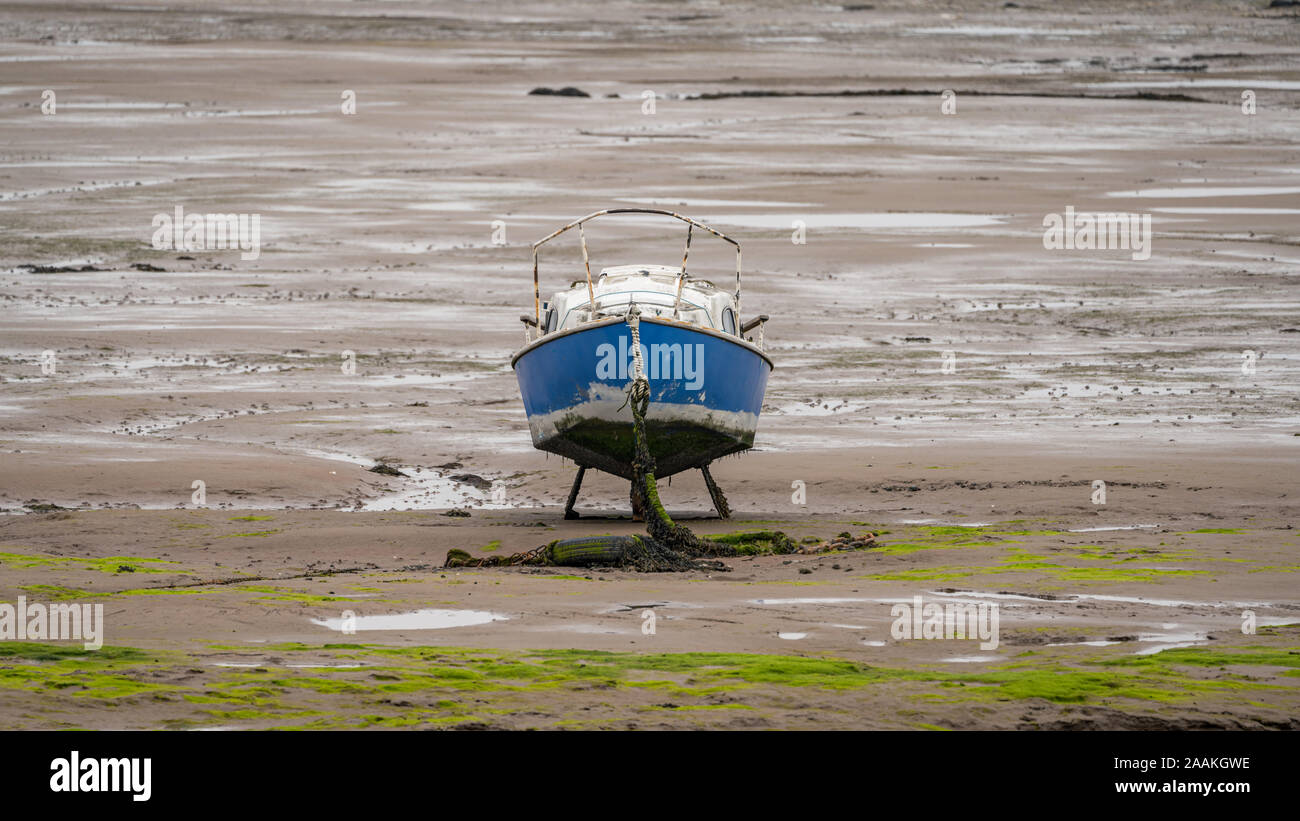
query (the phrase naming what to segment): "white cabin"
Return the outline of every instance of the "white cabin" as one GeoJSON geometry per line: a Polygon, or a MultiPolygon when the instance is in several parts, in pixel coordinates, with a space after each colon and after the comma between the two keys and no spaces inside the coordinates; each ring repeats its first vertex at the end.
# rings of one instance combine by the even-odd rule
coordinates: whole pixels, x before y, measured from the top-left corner
{"type": "Polygon", "coordinates": [[[661,265],[620,265],[603,269],[589,291],[586,279],[575,281],[568,290],[555,293],[542,307],[541,334],[574,328],[586,322],[606,316],[623,316],[634,302],[643,315],[673,319],[732,335],[739,335],[735,298],[732,293],[718,289],[711,282],[682,275],[681,268],[661,265]]]}

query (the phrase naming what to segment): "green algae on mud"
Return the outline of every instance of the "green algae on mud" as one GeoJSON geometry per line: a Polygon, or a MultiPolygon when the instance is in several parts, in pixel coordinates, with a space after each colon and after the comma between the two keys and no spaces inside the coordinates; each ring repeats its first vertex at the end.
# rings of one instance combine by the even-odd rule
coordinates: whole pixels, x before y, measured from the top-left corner
{"type": "Polygon", "coordinates": [[[877,581],[960,581],[980,576],[1035,572],[1041,577],[1061,582],[1082,583],[1159,582],[1174,578],[1206,575],[1209,571],[1193,570],[1173,570],[1153,568],[1099,568],[1077,567],[1042,561],[1011,561],[999,566],[941,566],[890,571],[854,577],[877,581]]]}
{"type": "Polygon", "coordinates": [[[707,540],[733,547],[737,555],[766,555],[791,552],[793,541],[784,532],[769,530],[749,530],[723,534],[706,534],[701,537],[707,540]]]}
{"type": "Polygon", "coordinates": [[[1006,534],[980,526],[949,526],[910,526],[906,528],[907,535],[900,541],[877,545],[873,551],[885,555],[906,555],[928,550],[975,549],[995,546],[1014,541],[1004,538],[1006,534]]]}
{"type": "Polygon", "coordinates": [[[255,597],[256,600],[263,601],[290,602],[308,604],[318,604],[352,600],[350,596],[322,595],[296,591],[288,588],[269,585],[241,584],[233,588],[242,592],[264,594],[255,597]]]}
{"type": "Polygon", "coordinates": [[[106,645],[96,650],[86,650],[80,645],[61,645],[32,642],[2,642],[0,646],[0,690],[25,691],[51,697],[55,694],[81,699],[114,700],[147,693],[153,695],[175,692],[173,686],[149,680],[155,671],[168,662],[170,654],[125,647],[106,645]]]}
{"type": "MultiPolygon", "coordinates": [[[[1271,694],[1279,698],[1296,690],[1259,679],[1271,669],[1295,673],[1300,666],[1300,647],[1257,644],[1223,649],[1189,648],[1142,656],[1103,654],[1074,658],[1059,654],[1025,655],[1010,663],[972,671],[956,671],[926,664],[911,668],[877,666],[842,658],[716,652],[638,653],[568,649],[514,651],[460,647],[403,647],[355,644],[212,645],[207,652],[307,656],[314,666],[294,667],[270,658],[257,667],[216,667],[210,655],[167,653],[109,645],[96,652],[59,644],[0,643],[0,688],[41,697],[25,709],[37,715],[57,714],[68,705],[91,698],[126,705],[139,698],[166,705],[169,715],[158,723],[175,727],[214,724],[303,729],[436,726],[520,715],[545,716],[557,699],[584,702],[598,693],[623,693],[634,701],[623,712],[702,713],[777,709],[801,688],[843,695],[898,692],[919,704],[981,703],[1039,699],[1059,705],[1102,704],[1118,709],[1140,709],[1142,705],[1182,704],[1204,695],[1255,705],[1271,694]],[[672,707],[635,701],[672,695],[672,707]]],[[[1295,638],[1289,629],[1280,640],[1295,638]]]]}
{"type": "Polygon", "coordinates": [[[18,586],[21,591],[50,600],[69,600],[89,598],[108,598],[120,596],[198,595],[209,594],[218,592],[217,588],[181,587],[136,588],[117,591],[95,591],[58,585],[33,584],[18,586]]]}
{"type": "Polygon", "coordinates": [[[26,593],[51,601],[63,601],[97,596],[102,594],[81,589],[56,585],[33,584],[29,585],[20,585],[18,589],[26,593]]]}
{"type": "Polygon", "coordinates": [[[1207,562],[1211,560],[1183,548],[1128,547],[1091,544],[1067,544],[1038,548],[1052,553],[1032,552],[1020,546],[1025,540],[1006,538],[1010,536],[1067,536],[1071,534],[1055,531],[1025,531],[997,530],[990,526],[971,528],[960,526],[912,528],[910,540],[881,545],[874,552],[885,555],[909,555],[931,550],[977,550],[987,548],[997,552],[984,552],[989,564],[939,565],[888,570],[857,577],[877,581],[958,581],[980,576],[992,576],[1013,573],[1032,573],[1040,579],[1066,583],[1155,582],[1176,578],[1208,576],[1209,570],[1144,567],[1134,563],[1146,561],[1173,562],[1207,562]],[[972,540],[972,532],[981,533],[983,541],[972,540]]]}
{"type": "Polygon", "coordinates": [[[62,557],[25,554],[8,552],[0,552],[0,564],[21,569],[83,569],[112,574],[123,573],[181,573],[185,571],[160,568],[156,565],[179,565],[175,562],[161,559],[124,556],[114,556],[99,558],[62,557]]]}

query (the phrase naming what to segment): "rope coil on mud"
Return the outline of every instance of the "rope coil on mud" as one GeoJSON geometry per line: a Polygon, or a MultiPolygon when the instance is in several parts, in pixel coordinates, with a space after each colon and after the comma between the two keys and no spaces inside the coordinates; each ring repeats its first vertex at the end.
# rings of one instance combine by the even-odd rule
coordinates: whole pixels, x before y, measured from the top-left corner
{"type": "Polygon", "coordinates": [[[479,567],[528,565],[551,566],[582,566],[599,565],[648,572],[683,571],[730,571],[729,567],[717,559],[763,552],[785,554],[800,552],[800,546],[781,531],[764,531],[752,534],[753,542],[736,544],[702,539],[685,526],[673,522],[660,502],[645,425],[650,393],[642,359],[639,332],[639,309],[633,304],[624,318],[631,332],[635,374],[628,387],[627,403],[632,410],[634,441],[633,474],[630,493],[633,511],[643,510],[649,536],[601,536],[555,541],[526,552],[511,555],[476,558],[460,549],[449,550],[445,567],[479,567]],[[754,542],[760,542],[767,547],[755,550],[754,542]]]}

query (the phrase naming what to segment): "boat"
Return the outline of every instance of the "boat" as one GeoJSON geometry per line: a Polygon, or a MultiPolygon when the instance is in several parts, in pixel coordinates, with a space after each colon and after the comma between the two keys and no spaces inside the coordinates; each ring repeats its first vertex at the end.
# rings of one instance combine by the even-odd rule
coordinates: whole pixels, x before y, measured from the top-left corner
{"type": "Polygon", "coordinates": [[[644,424],[658,479],[691,469],[701,470],[720,518],[729,517],[725,498],[707,469],[713,460],[752,448],[772,362],[762,347],[767,314],[741,319],[741,251],[738,241],[693,219],[671,211],[647,208],[614,208],[595,212],[569,223],[533,244],[534,315],[522,314],[526,344],[511,357],[534,447],[572,460],[579,467],[565,509],[565,518],[577,518],[574,506],[586,470],[594,469],[627,479],[633,479],[633,420],[626,393],[637,368],[637,348],[651,394],[644,424]],[[584,226],[594,219],[621,215],[656,215],[686,223],[685,247],[680,265],[621,264],[603,268],[594,278],[584,226]],[[577,228],[586,275],[542,302],[539,274],[540,251],[547,243],[577,228]],[[724,288],[692,275],[688,268],[692,238],[697,231],[735,247],[735,286],[724,288]]]}

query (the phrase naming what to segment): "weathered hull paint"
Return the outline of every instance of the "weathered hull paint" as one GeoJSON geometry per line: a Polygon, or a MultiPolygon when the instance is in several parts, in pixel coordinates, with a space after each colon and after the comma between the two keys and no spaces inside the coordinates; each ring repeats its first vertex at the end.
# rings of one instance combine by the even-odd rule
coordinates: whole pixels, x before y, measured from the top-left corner
{"type": "MultiPolygon", "coordinates": [[[[651,393],[646,425],[658,477],[706,465],[718,457],[752,448],[771,364],[756,348],[724,335],[642,318],[639,331],[651,393]]],[[[515,359],[514,366],[535,447],[569,458],[582,465],[626,478],[632,478],[633,422],[625,391],[633,371],[630,330],[624,321],[596,324],[545,338],[523,350],[515,359]]]]}

